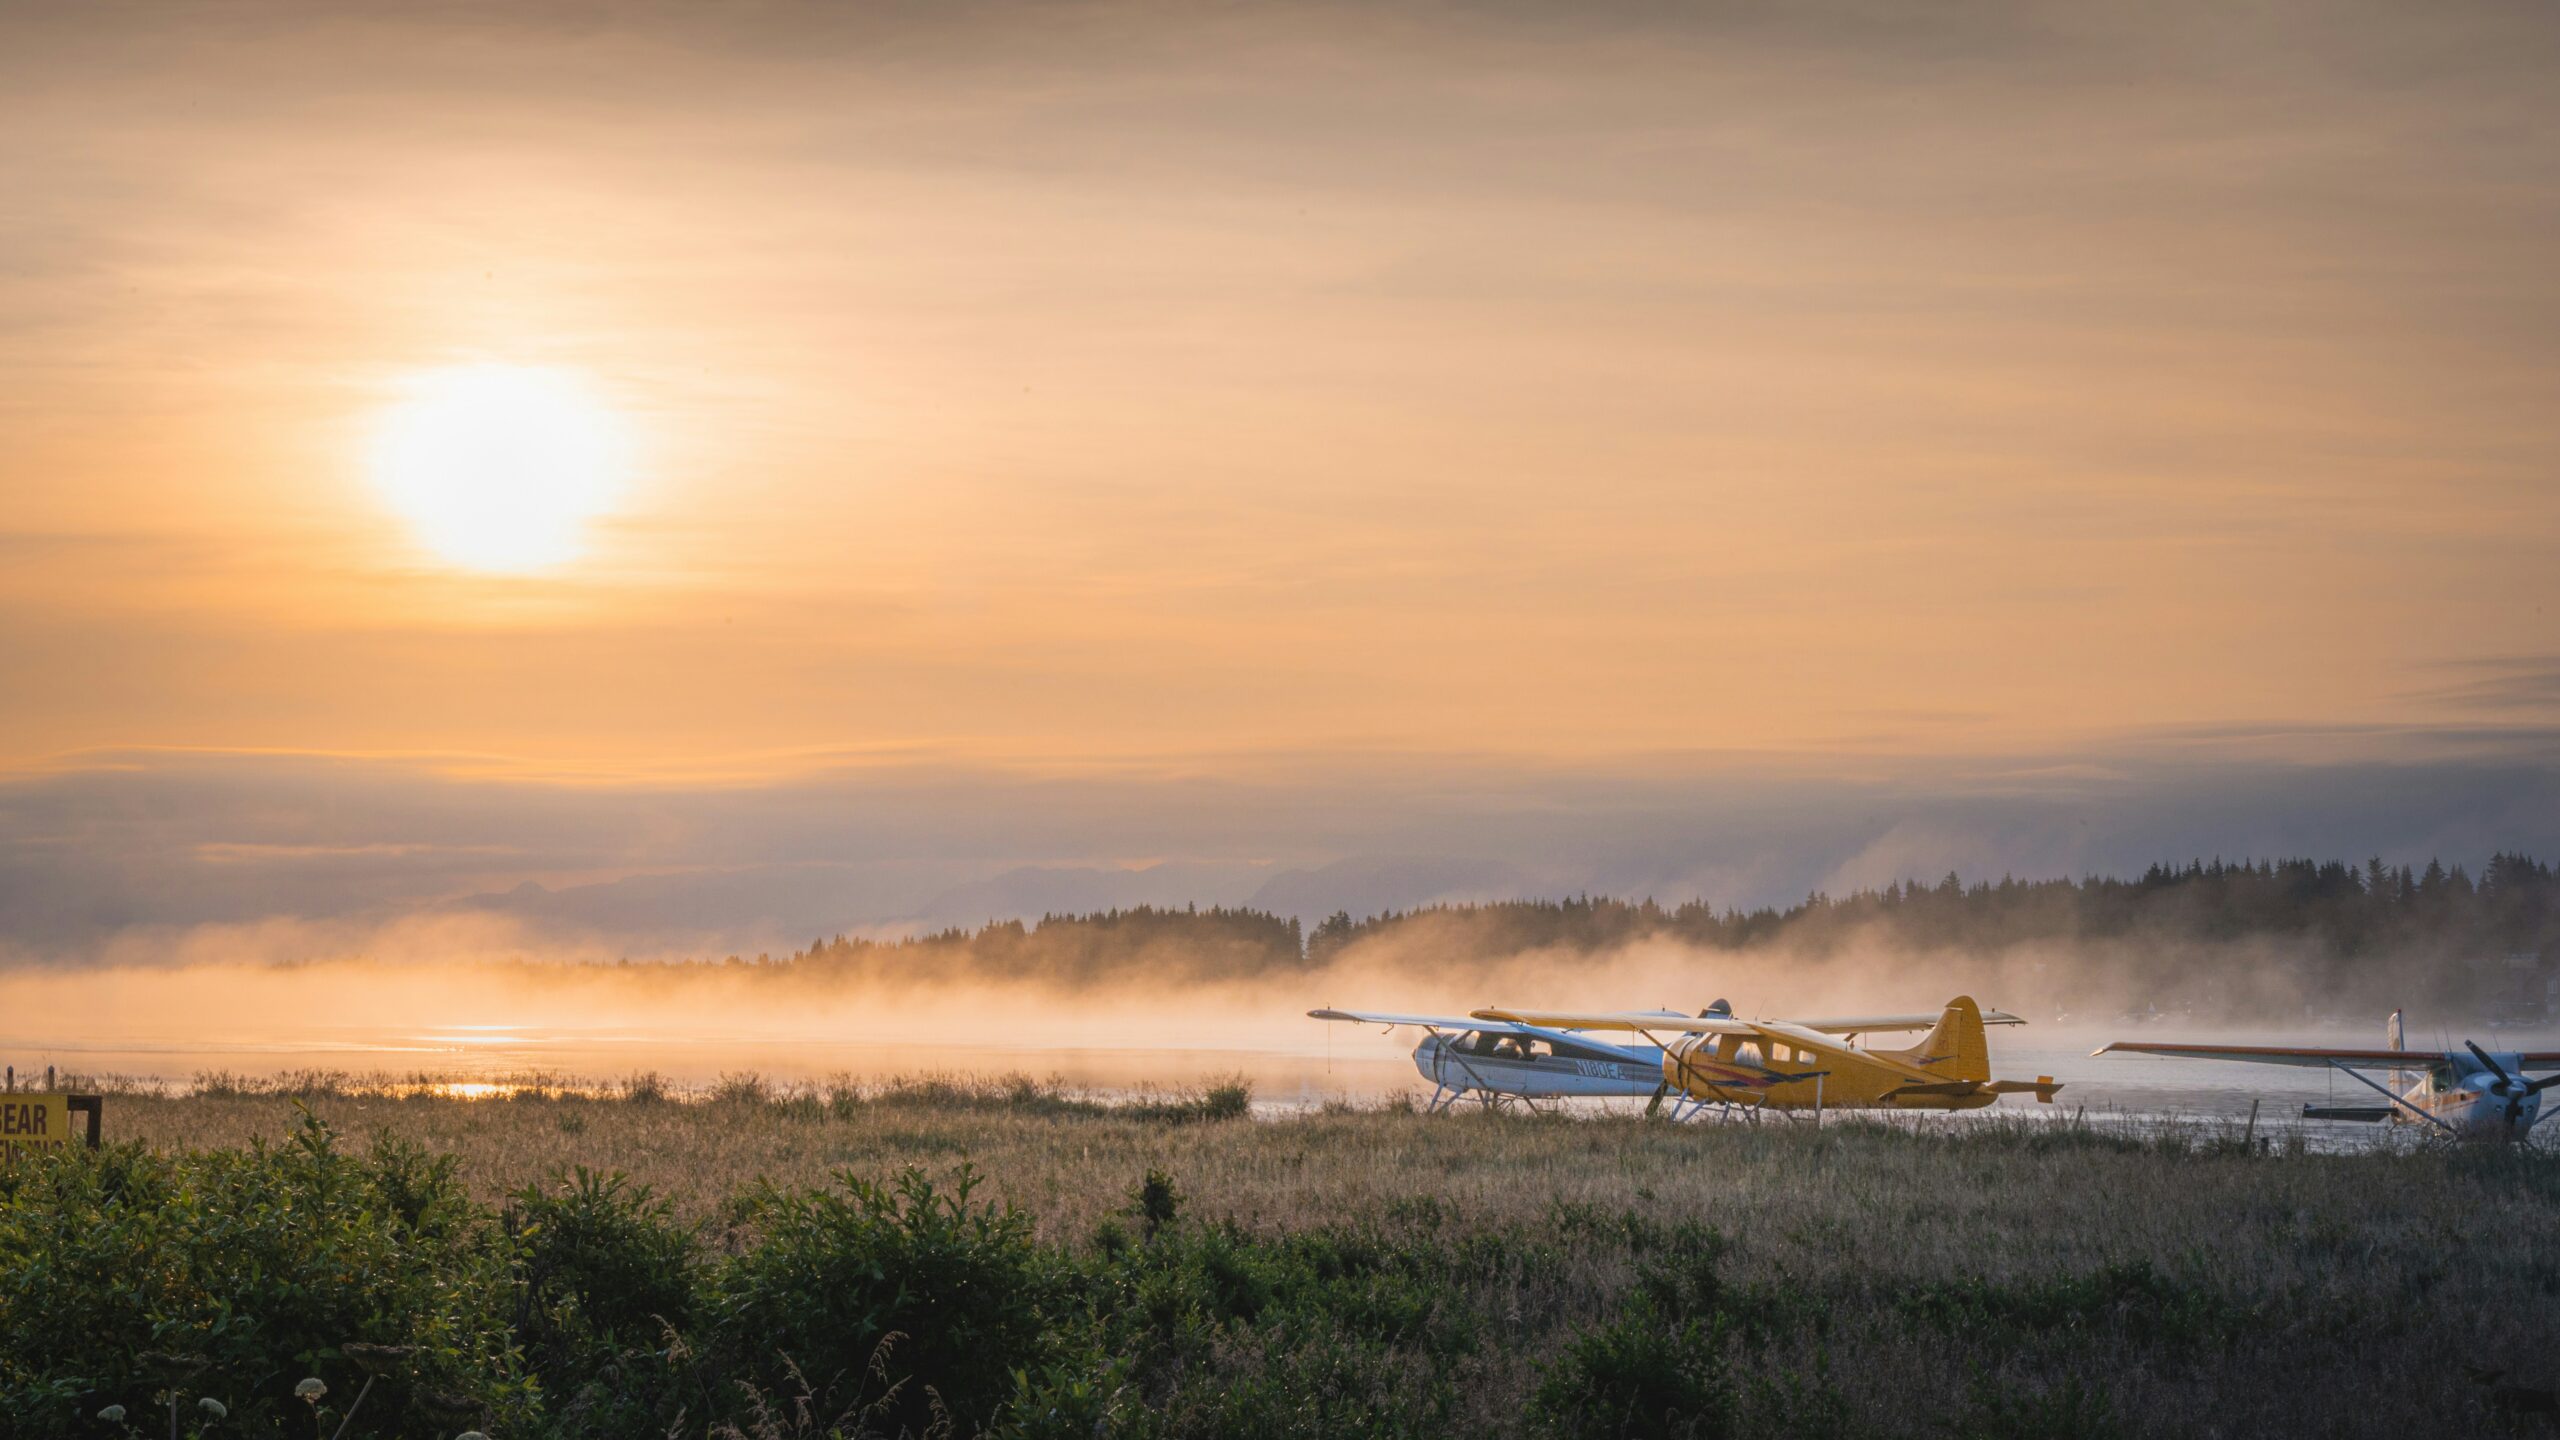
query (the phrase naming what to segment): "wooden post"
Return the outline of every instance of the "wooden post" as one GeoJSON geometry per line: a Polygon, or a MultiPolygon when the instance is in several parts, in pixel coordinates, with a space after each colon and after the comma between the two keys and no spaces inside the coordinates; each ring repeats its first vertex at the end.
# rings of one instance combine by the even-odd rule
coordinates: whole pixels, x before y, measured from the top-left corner
{"type": "Polygon", "coordinates": [[[2261,1098],[2253,1098],[2251,1111],[2244,1134],[2244,1151],[2254,1145],[2254,1131],[2262,1101],[2261,1098]]]}

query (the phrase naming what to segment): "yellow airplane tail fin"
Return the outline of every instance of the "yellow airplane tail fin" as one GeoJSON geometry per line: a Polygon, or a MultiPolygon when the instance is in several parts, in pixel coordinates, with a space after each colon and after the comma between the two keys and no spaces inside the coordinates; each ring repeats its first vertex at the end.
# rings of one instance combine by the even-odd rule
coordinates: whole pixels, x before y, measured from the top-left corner
{"type": "Polygon", "coordinates": [[[1979,1007],[1971,996],[1960,996],[1948,1002],[1938,1022],[1913,1053],[1923,1057],[1933,1057],[1927,1068],[1934,1077],[1946,1080],[1990,1081],[1990,1070],[1984,1024],[1979,1007]]]}

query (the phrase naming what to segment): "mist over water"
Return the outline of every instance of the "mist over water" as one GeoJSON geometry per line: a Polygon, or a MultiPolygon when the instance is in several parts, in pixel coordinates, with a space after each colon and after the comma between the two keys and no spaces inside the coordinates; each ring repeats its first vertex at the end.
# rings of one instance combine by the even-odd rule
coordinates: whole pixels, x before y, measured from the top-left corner
{"type": "MultiPolygon", "coordinates": [[[[2265,1125],[2296,1124],[2304,1101],[2361,1099],[2354,1082],[2311,1071],[2088,1054],[2108,1040],[2223,1036],[2234,1040],[2380,1044],[2381,1016],[2320,1014],[2290,1001],[2291,1020],[2260,1004],[2235,1017],[2101,976],[2122,957],[2050,948],[1986,957],[1858,951],[1824,957],[1643,945],[1604,955],[1532,953],[1489,959],[1429,952],[1424,939],[1382,937],[1299,974],[1202,982],[1169,965],[1083,985],[970,976],[948,968],[852,979],[769,965],[600,964],[524,961],[270,963],[238,958],[166,965],[0,971],[0,1060],[17,1066],[21,1085],[44,1068],[186,1085],[209,1073],[259,1077],[307,1071],[484,1083],[534,1075],[597,1085],[652,1071],[683,1090],[748,1072],[784,1086],[929,1073],[1054,1076],[1081,1090],[1114,1095],[1240,1075],[1276,1110],[1428,1091],[1408,1058],[1418,1032],[1312,1021],[1304,1012],[1320,1006],[1456,1015],[1491,1005],[1694,1011],[1719,998],[1746,1015],[1789,1017],[1933,1010],[1960,992],[2029,1020],[1991,1033],[1994,1073],[2006,1079],[2053,1075],[2067,1086],[2055,1107],[2010,1099],[1992,1114],[2239,1118],[2259,1099],[2265,1125]]],[[[2494,1050],[2550,1046],[2551,1036],[2412,1013],[2410,1043],[2425,1050],[2476,1038],[2494,1050]]],[[[2321,1126],[2343,1145],[2376,1128],[2321,1126]]]]}

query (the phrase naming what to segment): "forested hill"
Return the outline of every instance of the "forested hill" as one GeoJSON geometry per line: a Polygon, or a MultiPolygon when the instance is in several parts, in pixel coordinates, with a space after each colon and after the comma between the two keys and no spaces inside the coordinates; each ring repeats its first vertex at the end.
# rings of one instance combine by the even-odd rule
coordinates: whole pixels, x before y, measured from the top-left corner
{"type": "Polygon", "coordinates": [[[1674,906],[1589,898],[1430,908],[1358,922],[1339,914],[1314,927],[1307,946],[1313,960],[1426,917],[1475,931],[1497,952],[1550,947],[1591,950],[1662,937],[1725,950],[1777,945],[1818,954],[1850,942],[1884,939],[1911,947],[1991,951],[2034,942],[2155,937],[2183,942],[2275,937],[2306,942],[2318,952],[2344,959],[2368,955],[2457,957],[2537,953],[2560,946],[2560,885],[2553,868],[2526,856],[2500,854],[2477,877],[2432,861],[2423,869],[2301,860],[2155,865],[2138,878],[1967,881],[1952,872],[1933,885],[1905,882],[1835,898],[1818,892],[1785,909],[1720,910],[1698,901],[1674,906]]]}
{"type": "Polygon", "coordinates": [[[2560,961],[2560,885],[2552,867],[2525,856],[2499,854],[2475,877],[2459,866],[2398,867],[2298,860],[2158,864],[2137,878],[1910,882],[1834,897],[1818,893],[1791,907],[1748,910],[1591,897],[1440,906],[1361,919],[1338,913],[1302,935],[1298,920],[1242,909],[1140,909],[999,924],[894,940],[826,939],[784,959],[731,957],[727,963],[814,977],[1025,979],[1072,985],[1134,975],[1197,982],[1285,975],[1347,959],[1457,966],[1534,952],[1571,956],[1664,942],[1705,950],[1829,957],[1865,948],[1992,955],[2035,946],[2103,951],[2161,984],[2204,983],[2236,944],[2276,957],[2306,984],[2365,992],[2393,986],[2494,1009],[2542,990],[2544,973],[2560,961]]]}

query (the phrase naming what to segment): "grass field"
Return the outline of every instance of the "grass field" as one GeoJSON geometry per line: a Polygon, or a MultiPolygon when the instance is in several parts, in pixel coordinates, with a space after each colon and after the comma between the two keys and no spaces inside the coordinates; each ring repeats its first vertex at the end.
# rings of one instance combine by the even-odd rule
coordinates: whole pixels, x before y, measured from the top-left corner
{"type": "MultiPolygon", "coordinates": [[[[465,1393],[492,1434],[885,1433],[937,1423],[917,1391],[933,1381],[955,1430],[1025,1434],[1881,1434],[1930,1436],[2545,1433],[2560,1321],[2560,1163],[2536,1153],[2423,1148],[2321,1157],[2202,1132],[2135,1135],[2018,1120],[1933,1132],[1848,1122],[1751,1128],[1385,1109],[1250,1120],[1233,1090],[1165,1097],[1136,1112],[1082,1102],[1044,1085],[922,1082],[777,1096],[742,1081],[703,1101],[540,1094],[480,1100],[356,1093],[116,1096],[109,1133],[146,1148],[175,1249],[209,1232],[282,1236],[231,1213],[262,1185],[365,1191],[396,1216],[441,1173],[444,1238],[489,1293],[435,1324],[448,1339],[481,1322],[505,1333],[452,1343],[439,1384],[465,1393]],[[918,1301],[843,1307],[894,1252],[918,1301]],[[297,1172],[228,1189],[189,1170],[247,1155],[297,1172]],[[891,1329],[910,1337],[866,1380],[861,1361],[891,1329]],[[568,1166],[628,1174],[622,1189],[575,1182],[568,1166]],[[964,1166],[982,1181],[965,1205],[950,1203],[964,1166]],[[896,1191],[912,1167],[937,1198],[896,1191]],[[311,1162],[315,1120],[339,1138],[311,1162]]],[[[32,1309],[146,1259],[84,1244],[35,1208],[113,1202],[23,1165],[0,1207],[0,1328],[21,1385],[53,1385],[65,1414],[117,1385],[112,1354],[69,1354],[32,1309]]],[[[165,1350],[248,1305],[214,1279],[166,1285],[159,1316],[100,1311],[119,1343],[165,1350]]],[[[338,1361],[324,1341],[282,1358],[247,1347],[228,1384],[265,1395],[338,1361]]],[[[400,1342],[398,1307],[371,1302],[377,1332],[345,1338],[400,1342]]],[[[413,1416],[380,1434],[437,1433],[413,1416]]]]}

